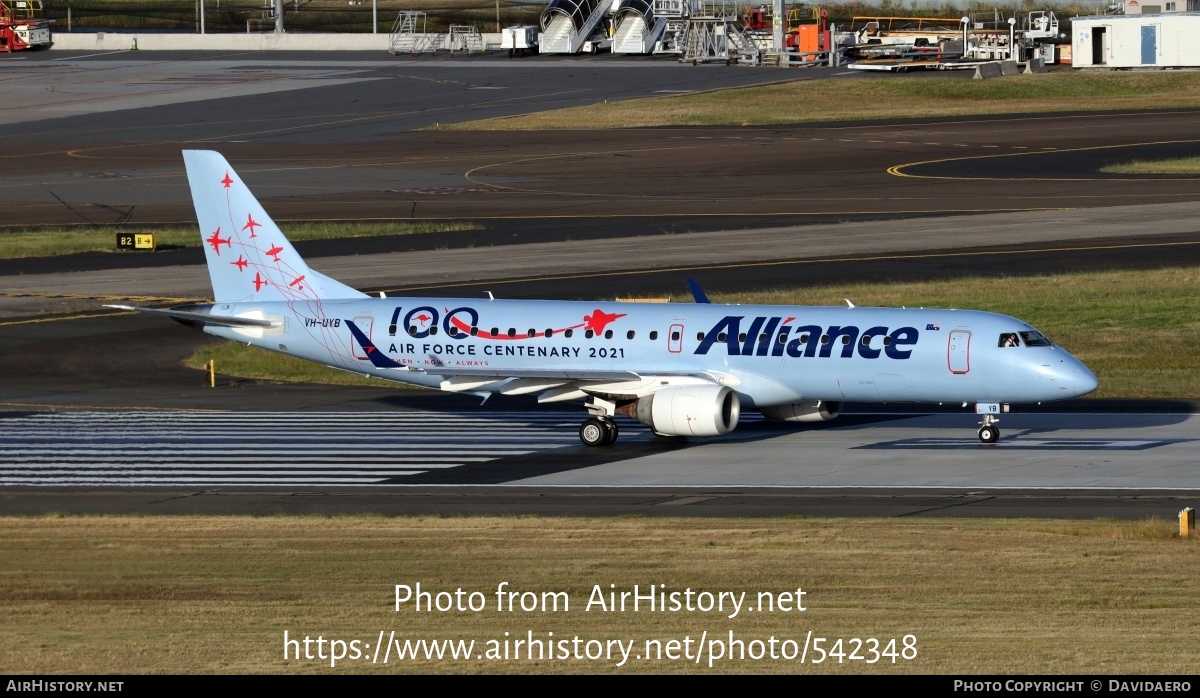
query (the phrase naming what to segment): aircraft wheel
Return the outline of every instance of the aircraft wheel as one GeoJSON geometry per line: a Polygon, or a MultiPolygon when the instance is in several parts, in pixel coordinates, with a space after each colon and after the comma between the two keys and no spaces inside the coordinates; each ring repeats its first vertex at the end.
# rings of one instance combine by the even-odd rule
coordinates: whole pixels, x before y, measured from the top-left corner
{"type": "Polygon", "coordinates": [[[614,419],[604,420],[607,430],[607,437],[603,445],[610,445],[616,442],[619,432],[618,427],[614,419]]]}
{"type": "Polygon", "coordinates": [[[995,443],[999,440],[1000,434],[998,428],[994,426],[988,425],[980,428],[978,432],[978,437],[981,442],[987,444],[991,444],[995,443]]]}
{"type": "Polygon", "coordinates": [[[594,447],[602,446],[608,444],[610,431],[602,420],[592,417],[584,421],[579,430],[579,436],[581,441],[585,446],[594,447]]]}

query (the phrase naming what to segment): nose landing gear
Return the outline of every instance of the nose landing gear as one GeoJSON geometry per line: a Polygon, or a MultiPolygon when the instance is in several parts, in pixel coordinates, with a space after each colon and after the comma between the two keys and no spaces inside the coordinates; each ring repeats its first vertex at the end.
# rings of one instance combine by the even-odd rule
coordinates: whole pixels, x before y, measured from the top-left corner
{"type": "Polygon", "coordinates": [[[995,425],[999,420],[990,414],[984,414],[981,422],[981,426],[978,431],[978,437],[981,442],[987,444],[994,444],[999,440],[1000,434],[999,430],[995,425]]]}

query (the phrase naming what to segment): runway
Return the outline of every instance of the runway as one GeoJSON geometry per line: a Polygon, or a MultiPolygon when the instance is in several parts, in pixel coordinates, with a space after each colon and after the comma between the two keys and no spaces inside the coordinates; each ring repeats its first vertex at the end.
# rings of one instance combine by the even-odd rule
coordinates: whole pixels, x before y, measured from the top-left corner
{"type": "Polygon", "coordinates": [[[1157,489],[1161,491],[1193,491],[1200,480],[1200,457],[1195,457],[1195,442],[1200,436],[1200,417],[1188,414],[1048,414],[1007,416],[1003,443],[985,446],[973,438],[971,415],[880,413],[850,415],[827,425],[806,428],[764,421],[757,415],[747,415],[731,438],[689,439],[657,438],[638,422],[620,419],[620,449],[591,451],[577,443],[575,414],[550,411],[534,413],[282,413],[163,411],[74,412],[7,417],[0,440],[0,486],[176,487],[349,487],[431,485],[508,485],[597,487],[941,488],[960,489],[1157,489]],[[546,458],[557,459],[559,468],[545,468],[546,458]]]}
{"type": "Polygon", "coordinates": [[[1046,413],[1007,416],[1002,443],[985,447],[973,438],[971,414],[885,413],[851,414],[828,424],[799,427],[748,417],[732,438],[688,440],[656,438],[642,426],[620,417],[620,444],[610,449],[586,449],[576,440],[577,414],[542,410],[537,412],[193,412],[184,411],[12,413],[0,417],[0,510],[10,514],[69,513],[239,513],[728,516],[985,516],[1168,518],[1200,497],[1200,460],[1194,454],[1199,416],[1179,413],[1046,413]]]}
{"type": "MultiPolygon", "coordinates": [[[[438,474],[447,470],[481,466],[578,445],[575,421],[570,414],[512,412],[496,415],[465,412],[444,413],[284,412],[142,412],[76,412],[22,416],[3,420],[4,433],[0,438],[0,486],[95,486],[99,487],[184,486],[204,488],[261,486],[282,487],[309,486],[332,487],[394,485],[439,479],[438,474]]],[[[625,439],[646,439],[649,431],[629,425],[625,439]]]]}
{"type": "Polygon", "coordinates": [[[1195,456],[1200,416],[1189,414],[1079,414],[1046,412],[1004,417],[1005,438],[998,445],[981,445],[973,435],[973,415],[874,412],[848,415],[828,424],[803,426],[775,423],[748,414],[733,434],[722,438],[685,439],[656,437],[636,421],[620,418],[620,448],[588,449],[579,444],[575,434],[580,419],[572,412],[533,412],[152,412],[76,412],[11,416],[0,421],[0,486],[193,487],[352,487],[491,484],[574,487],[951,489],[1155,490],[1200,491],[1200,457],[1195,456]]]}
{"type": "MultiPolygon", "coordinates": [[[[1139,157],[1200,153],[1200,133],[1194,111],[1154,113],[1154,137],[1145,136],[1146,113],[1033,115],[751,128],[692,128],[538,133],[413,131],[437,123],[658,93],[830,76],[815,72],[699,68],[645,62],[361,61],[345,57],[46,56],[15,65],[5,83],[22,85],[29,110],[3,110],[5,160],[22,164],[0,177],[3,226],[192,223],[194,217],[179,157],[181,147],[219,148],[236,166],[285,229],[290,220],[470,219],[482,228],[459,233],[300,244],[316,269],[372,292],[570,298],[679,292],[690,275],[714,291],[833,282],[1195,265],[1200,258],[1198,178],[1103,176],[1098,167],[1139,157]]],[[[180,362],[207,338],[153,317],[90,316],[102,300],[136,293],[166,302],[208,294],[198,249],[138,257],[95,253],[67,259],[0,262],[0,484],[0,512],[502,514],[1171,517],[1199,493],[1196,406],[1183,400],[1126,404],[1115,410],[1090,400],[1005,415],[1002,443],[986,448],[974,438],[975,415],[946,408],[896,412],[888,406],[858,406],[835,422],[799,428],[750,416],[728,439],[664,440],[626,419],[613,449],[584,449],[575,436],[582,412],[539,409],[531,400],[477,399],[402,390],[267,384],[229,378],[212,390],[180,362]]]]}

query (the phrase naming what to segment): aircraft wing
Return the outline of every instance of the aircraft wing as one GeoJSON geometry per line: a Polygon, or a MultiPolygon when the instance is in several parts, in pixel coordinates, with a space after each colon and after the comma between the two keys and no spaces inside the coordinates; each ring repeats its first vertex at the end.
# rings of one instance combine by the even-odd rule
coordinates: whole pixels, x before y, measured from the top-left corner
{"type": "Polygon", "coordinates": [[[418,366],[407,365],[398,367],[406,370],[434,375],[506,378],[532,378],[576,381],[581,380],[626,381],[637,380],[641,378],[639,374],[631,371],[609,370],[508,369],[502,370],[486,368],[447,366],[418,366]]]}

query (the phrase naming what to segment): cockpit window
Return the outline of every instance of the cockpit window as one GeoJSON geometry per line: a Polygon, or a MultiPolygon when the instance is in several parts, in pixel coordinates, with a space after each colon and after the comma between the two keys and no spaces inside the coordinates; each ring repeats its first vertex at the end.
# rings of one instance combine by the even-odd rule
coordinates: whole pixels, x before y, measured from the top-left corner
{"type": "Polygon", "coordinates": [[[1033,347],[1040,347],[1053,346],[1052,342],[1039,332],[1035,331],[1025,331],[1020,333],[1022,339],[1026,346],[1033,347]]]}
{"type": "Polygon", "coordinates": [[[1018,334],[1014,332],[1012,333],[1003,333],[999,336],[998,347],[1014,347],[1019,346],[1018,334]]]}

